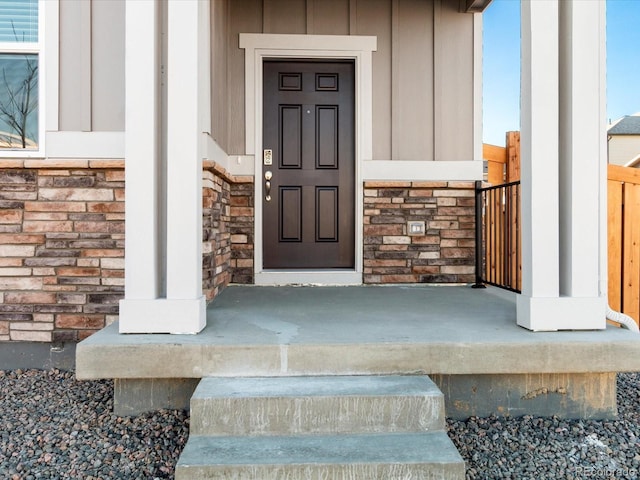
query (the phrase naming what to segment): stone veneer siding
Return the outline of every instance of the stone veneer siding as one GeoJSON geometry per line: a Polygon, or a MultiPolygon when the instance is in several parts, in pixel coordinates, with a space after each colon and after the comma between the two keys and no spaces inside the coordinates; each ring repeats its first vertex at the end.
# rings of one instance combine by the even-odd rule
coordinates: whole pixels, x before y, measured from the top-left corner
{"type": "MultiPolygon", "coordinates": [[[[76,342],[85,338],[118,318],[118,302],[124,295],[124,162],[120,160],[77,160],[57,162],[53,160],[0,160],[0,341],[76,342]]],[[[253,280],[253,177],[233,177],[213,162],[205,162],[203,174],[203,290],[208,300],[212,299],[231,281],[253,280]],[[237,266],[238,276],[231,270],[237,266]]]]}
{"type": "Polygon", "coordinates": [[[203,174],[203,290],[209,302],[231,282],[238,283],[253,283],[253,177],[229,175],[225,170],[213,162],[205,162],[205,170],[203,174]]]}
{"type": "Polygon", "coordinates": [[[206,169],[203,174],[203,292],[209,302],[228,284],[230,279],[229,266],[231,254],[231,243],[229,230],[230,210],[229,204],[230,194],[230,185],[228,179],[218,173],[213,169],[206,169]]]}
{"type": "Polygon", "coordinates": [[[363,282],[369,284],[392,283],[467,283],[475,281],[475,251],[474,182],[364,182],[364,263],[363,282]],[[426,221],[426,235],[412,236],[407,233],[407,221],[426,221]]]}
{"type": "Polygon", "coordinates": [[[6,160],[0,166],[0,341],[75,342],[84,338],[117,318],[118,303],[124,292],[124,173],[121,161],[78,161],[6,160]]]}
{"type": "Polygon", "coordinates": [[[245,182],[237,181],[231,185],[231,218],[230,222],[231,236],[231,262],[232,282],[242,284],[252,284],[254,280],[254,188],[253,177],[247,177],[245,182]]]}

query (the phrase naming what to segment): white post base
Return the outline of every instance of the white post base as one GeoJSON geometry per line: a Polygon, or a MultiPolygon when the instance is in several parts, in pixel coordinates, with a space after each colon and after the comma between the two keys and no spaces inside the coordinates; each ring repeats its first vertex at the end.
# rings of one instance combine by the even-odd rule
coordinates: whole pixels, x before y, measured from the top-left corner
{"type": "Polygon", "coordinates": [[[137,300],[125,299],[120,301],[120,308],[119,333],[153,333],[176,334],[195,334],[201,331],[206,325],[206,301],[205,296],[194,299],[165,299],[137,300]]]}
{"type": "Polygon", "coordinates": [[[605,297],[531,297],[524,295],[517,295],[517,324],[532,331],[586,330],[602,330],[606,328],[606,309],[607,303],[605,297]]]}

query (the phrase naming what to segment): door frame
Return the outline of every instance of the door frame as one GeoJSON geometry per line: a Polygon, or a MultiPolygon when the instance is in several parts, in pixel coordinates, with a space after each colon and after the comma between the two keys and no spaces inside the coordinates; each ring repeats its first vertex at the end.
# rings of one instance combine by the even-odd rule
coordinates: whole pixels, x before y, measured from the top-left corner
{"type": "Polygon", "coordinates": [[[240,33],[240,48],[245,49],[245,155],[254,156],[254,283],[260,285],[305,284],[342,285],[362,284],[363,268],[363,183],[362,178],[363,162],[372,159],[372,52],[376,50],[377,37],[372,36],[247,34],[240,33]],[[355,191],[355,269],[293,270],[267,270],[263,269],[262,194],[263,69],[264,58],[275,59],[323,59],[327,60],[352,59],[355,64],[355,191]]]}

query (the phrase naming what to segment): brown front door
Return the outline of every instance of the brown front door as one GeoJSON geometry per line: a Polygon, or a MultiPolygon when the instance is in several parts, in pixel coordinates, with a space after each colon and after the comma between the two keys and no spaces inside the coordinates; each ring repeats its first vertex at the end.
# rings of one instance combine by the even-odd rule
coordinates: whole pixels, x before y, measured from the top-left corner
{"type": "Polygon", "coordinates": [[[354,62],[296,61],[264,61],[264,80],[263,149],[271,151],[271,161],[268,152],[263,158],[263,267],[269,269],[354,268],[355,219],[354,62]]]}

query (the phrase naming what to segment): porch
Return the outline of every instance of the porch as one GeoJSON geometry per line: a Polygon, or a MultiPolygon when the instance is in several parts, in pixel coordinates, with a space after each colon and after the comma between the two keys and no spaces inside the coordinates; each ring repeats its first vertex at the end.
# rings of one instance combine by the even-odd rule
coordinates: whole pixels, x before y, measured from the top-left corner
{"type": "MultiPolygon", "coordinates": [[[[207,326],[206,299],[203,294],[202,167],[205,160],[227,175],[215,181],[220,191],[231,177],[253,184],[245,203],[233,204],[215,190],[210,201],[220,219],[219,241],[207,243],[208,254],[219,248],[215,271],[228,272],[226,220],[243,219],[242,231],[233,234],[251,253],[238,259],[257,283],[353,283],[366,280],[365,249],[368,232],[389,251],[379,255],[379,266],[396,267],[393,261],[410,260],[417,250],[403,254],[403,245],[422,244],[422,267],[447,267],[421,269],[420,275],[472,274],[472,266],[461,264],[472,245],[464,231],[472,225],[454,184],[482,179],[481,110],[481,15],[461,13],[460,1],[412,2],[394,7],[392,2],[341,2],[343,9],[320,8],[320,3],[297,1],[295,11],[285,2],[264,2],[265,9],[238,2],[131,2],[126,11],[126,91],[136,93],[128,96],[125,134],[126,170],[125,295],[118,308],[120,333],[196,333],[207,326]],[[264,65],[269,59],[334,61],[347,59],[354,64],[354,99],[349,101],[350,158],[328,160],[326,166],[350,165],[343,194],[333,188],[341,182],[292,181],[287,231],[265,236],[265,225],[276,225],[264,213],[265,207],[283,214],[282,203],[269,193],[279,185],[273,178],[275,167],[294,170],[319,164],[304,152],[316,152],[311,134],[308,142],[292,140],[292,159],[286,160],[263,129],[275,93],[264,95],[264,65]],[[272,251],[272,243],[334,243],[335,232],[347,232],[345,261],[311,266],[285,258],[265,263],[263,251],[272,251]],[[349,214],[326,216],[327,232],[313,234],[314,222],[299,223],[316,210],[311,188],[299,189],[301,185],[327,188],[323,211],[349,214]],[[386,190],[383,199],[393,208],[409,210],[410,218],[393,218],[392,213],[365,208],[379,194],[373,191],[377,182],[398,183],[412,192],[386,190]],[[343,276],[342,282],[324,280],[324,271],[319,276],[282,280],[282,272],[317,268],[343,276]],[[331,201],[349,196],[356,202],[344,209],[331,201]],[[161,67],[166,64],[166,92],[159,91],[161,67]],[[435,183],[450,191],[426,194],[435,183]],[[439,199],[446,212],[431,215],[439,199]],[[157,54],[166,38],[166,59],[157,54]],[[447,237],[436,238],[431,232],[447,230],[447,237]],[[426,199],[416,207],[405,200],[426,199]],[[407,35],[395,35],[389,24],[407,35]]],[[[515,323],[535,331],[604,329],[606,279],[605,104],[605,5],[601,2],[524,2],[521,11],[522,51],[522,294],[518,296],[515,323]]],[[[384,283],[408,282],[407,278],[392,272],[384,283]]],[[[299,259],[310,253],[303,251],[291,256],[299,259]]],[[[281,91],[299,91],[296,84],[281,91]]],[[[226,286],[228,276],[215,285],[226,286]]]]}
{"type": "Polygon", "coordinates": [[[536,414],[602,418],[615,416],[615,371],[640,371],[640,335],[613,326],[599,331],[531,332],[516,325],[516,294],[495,289],[475,290],[465,286],[392,286],[316,287],[284,287],[230,286],[207,307],[207,326],[197,335],[139,334],[119,334],[115,323],[77,345],[77,375],[79,379],[116,378],[116,409],[122,413],[158,408],[185,408],[199,378],[210,376],[233,377],[392,374],[429,374],[445,394],[447,415],[455,417],[496,413],[506,415],[536,414]]]}

